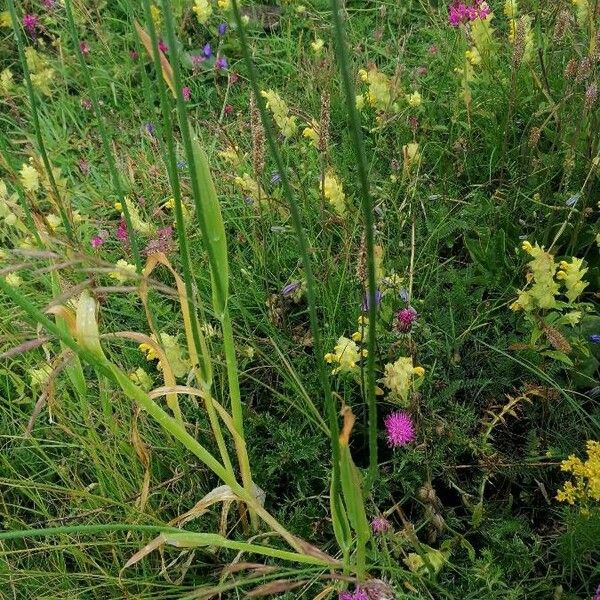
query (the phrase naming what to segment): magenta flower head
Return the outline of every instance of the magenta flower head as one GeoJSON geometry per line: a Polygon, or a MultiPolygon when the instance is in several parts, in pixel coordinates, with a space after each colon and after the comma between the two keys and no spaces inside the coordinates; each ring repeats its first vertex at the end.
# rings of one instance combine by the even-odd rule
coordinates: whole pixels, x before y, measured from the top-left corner
{"type": "Polygon", "coordinates": [[[168,52],[168,47],[162,39],[160,39],[158,43],[158,47],[161,52],[165,54],[168,52]]]}
{"type": "Polygon", "coordinates": [[[38,26],[39,22],[38,16],[32,13],[25,13],[22,19],[22,23],[24,28],[29,35],[34,35],[38,26]]]}
{"type": "Polygon", "coordinates": [[[411,307],[400,309],[396,315],[396,321],[395,325],[398,332],[405,334],[411,330],[414,323],[417,319],[418,315],[415,309],[411,307]]]}
{"type": "Polygon", "coordinates": [[[85,56],[89,55],[90,51],[90,47],[87,41],[83,40],[79,43],[79,45],[81,53],[85,56]]]}
{"type": "Polygon", "coordinates": [[[600,584],[597,589],[594,597],[593,600],[600,600],[600,584]]]}
{"type": "Polygon", "coordinates": [[[397,411],[388,415],[385,420],[385,425],[387,436],[389,446],[394,448],[404,446],[415,440],[415,429],[413,421],[410,415],[405,411],[397,411]]]}
{"type": "Polygon", "coordinates": [[[184,101],[189,102],[191,98],[191,88],[186,86],[182,88],[182,96],[184,100],[184,101]]]}
{"type": "Polygon", "coordinates": [[[371,522],[371,528],[374,534],[383,534],[391,528],[391,524],[384,516],[379,516],[374,518],[371,522]]]}
{"type": "Polygon", "coordinates": [[[490,14],[491,10],[487,3],[483,0],[475,0],[466,4],[460,0],[456,0],[448,7],[448,20],[450,25],[457,28],[459,25],[480,19],[483,20],[490,14]]]}

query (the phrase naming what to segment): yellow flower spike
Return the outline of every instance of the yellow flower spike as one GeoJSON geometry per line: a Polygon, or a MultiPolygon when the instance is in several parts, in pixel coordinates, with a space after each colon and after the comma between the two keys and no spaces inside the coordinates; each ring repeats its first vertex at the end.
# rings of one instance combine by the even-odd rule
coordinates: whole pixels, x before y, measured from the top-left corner
{"type": "Polygon", "coordinates": [[[425,374],[425,370],[424,368],[419,366],[420,367],[414,367],[413,369],[413,373],[418,377],[423,377],[425,374]]]}
{"type": "Polygon", "coordinates": [[[351,337],[353,341],[357,342],[361,342],[363,339],[363,334],[359,331],[355,332],[354,332],[351,337]]]}
{"type": "Polygon", "coordinates": [[[522,310],[522,308],[523,308],[519,302],[515,301],[509,307],[509,309],[515,312],[522,310]]]}
{"type": "Polygon", "coordinates": [[[212,8],[208,0],[195,0],[195,5],[191,8],[196,15],[198,22],[202,25],[206,24],[208,20],[212,13],[212,8]]]}
{"type": "Polygon", "coordinates": [[[522,246],[521,246],[524,251],[531,254],[531,252],[533,248],[532,244],[529,241],[525,240],[524,242],[523,240],[522,246]]]}
{"type": "Polygon", "coordinates": [[[5,282],[10,286],[14,288],[16,288],[22,285],[23,281],[21,277],[16,273],[12,272],[14,273],[9,273],[5,278],[5,282]]]}

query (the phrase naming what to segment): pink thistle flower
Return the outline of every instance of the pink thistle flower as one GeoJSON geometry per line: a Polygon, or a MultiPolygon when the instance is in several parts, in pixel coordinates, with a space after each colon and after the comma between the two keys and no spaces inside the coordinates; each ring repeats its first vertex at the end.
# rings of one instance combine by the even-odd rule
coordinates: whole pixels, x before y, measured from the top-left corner
{"type": "Polygon", "coordinates": [[[414,323],[417,319],[418,316],[416,311],[411,307],[400,309],[396,315],[396,328],[398,332],[404,334],[410,332],[414,323]]]}
{"type": "Polygon", "coordinates": [[[390,522],[383,516],[379,516],[374,518],[371,522],[371,528],[374,534],[382,534],[389,530],[391,526],[390,522]]]}
{"type": "Polygon", "coordinates": [[[160,51],[166,54],[168,51],[168,47],[161,38],[158,43],[158,47],[160,51]]]}
{"type": "Polygon", "coordinates": [[[90,47],[87,41],[84,40],[79,43],[79,47],[82,54],[85,56],[89,55],[90,51],[90,47]]]}
{"type": "Polygon", "coordinates": [[[39,19],[38,16],[32,13],[25,13],[22,19],[23,26],[30,35],[34,35],[39,23],[39,19]]]}
{"type": "Polygon", "coordinates": [[[234,108],[231,104],[227,104],[224,109],[224,114],[228,116],[232,114],[234,112],[234,108]]]}
{"type": "Polygon", "coordinates": [[[415,440],[415,428],[411,417],[406,411],[397,411],[388,415],[385,420],[385,425],[387,433],[388,443],[391,447],[397,447],[404,446],[415,440]]]}
{"type": "Polygon", "coordinates": [[[182,96],[185,102],[189,102],[191,98],[191,88],[187,86],[186,86],[182,88],[182,96]]]}
{"type": "Polygon", "coordinates": [[[91,238],[90,242],[92,247],[95,249],[99,247],[103,244],[105,240],[99,235],[96,235],[91,238]]]}

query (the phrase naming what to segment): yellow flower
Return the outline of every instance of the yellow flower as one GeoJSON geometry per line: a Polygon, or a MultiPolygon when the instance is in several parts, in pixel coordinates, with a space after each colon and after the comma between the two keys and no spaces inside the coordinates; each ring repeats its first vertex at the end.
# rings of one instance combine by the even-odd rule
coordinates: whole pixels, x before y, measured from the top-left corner
{"type": "Polygon", "coordinates": [[[392,104],[392,87],[390,79],[374,67],[367,71],[364,69],[359,70],[359,76],[361,80],[367,83],[369,87],[366,96],[370,105],[378,110],[385,110],[390,108],[392,104]]]}
{"type": "Polygon", "coordinates": [[[364,351],[361,353],[356,343],[347,337],[341,336],[338,340],[333,353],[329,353],[325,355],[325,360],[330,364],[334,363],[339,366],[333,369],[332,374],[345,373],[358,373],[359,367],[358,363],[365,354],[364,351]]]}
{"type": "Polygon", "coordinates": [[[420,93],[418,91],[414,91],[412,94],[407,94],[406,97],[408,103],[411,107],[416,108],[420,106],[422,102],[422,98],[420,93]]]}
{"type": "Polygon", "coordinates": [[[518,15],[518,7],[517,0],[506,0],[504,4],[504,14],[510,19],[516,19],[518,15]]]}
{"type": "Polygon", "coordinates": [[[528,312],[538,308],[545,309],[556,308],[556,296],[559,291],[559,284],[555,281],[555,277],[557,266],[552,255],[536,244],[533,246],[529,241],[524,241],[521,248],[533,258],[528,265],[530,270],[529,279],[533,283],[528,289],[519,291],[519,296],[516,301],[511,306],[511,310],[524,310],[528,312]]]}
{"type": "Polygon", "coordinates": [[[30,165],[25,163],[21,168],[20,173],[21,183],[24,189],[28,192],[36,192],[39,188],[39,175],[37,171],[34,167],[30,165]]]}
{"type": "Polygon", "coordinates": [[[21,277],[16,273],[13,272],[6,275],[5,280],[8,285],[15,288],[20,287],[23,281],[21,277]]]}
{"type": "Polygon", "coordinates": [[[212,8],[208,0],[195,0],[195,3],[192,9],[196,16],[199,23],[203,25],[207,23],[208,20],[212,13],[212,8]]]}
{"type": "Polygon", "coordinates": [[[114,271],[109,273],[110,277],[120,283],[124,283],[136,275],[136,269],[135,265],[129,263],[123,259],[119,259],[115,265],[117,269],[114,271]]]}
{"type": "Polygon", "coordinates": [[[419,151],[419,145],[416,141],[405,145],[402,147],[403,159],[403,173],[404,177],[408,176],[419,164],[421,159],[421,155],[419,151]]]}
{"type": "Polygon", "coordinates": [[[175,199],[174,197],[170,197],[162,206],[164,208],[169,209],[173,209],[175,206],[175,199]]]}
{"type": "Polygon", "coordinates": [[[588,440],[586,444],[587,456],[585,462],[573,455],[569,456],[561,465],[561,470],[565,472],[571,472],[576,480],[565,482],[563,488],[557,491],[556,499],[561,502],[566,502],[573,505],[578,500],[585,504],[590,501],[600,501],[600,441],[588,440]]]}
{"type": "Polygon", "coordinates": [[[12,24],[10,15],[9,11],[4,11],[0,12],[0,27],[5,28],[11,28],[12,24]]]}
{"type": "Polygon", "coordinates": [[[56,231],[60,226],[62,224],[62,220],[61,219],[58,215],[54,214],[50,214],[46,216],[46,221],[52,231],[56,231]]]}
{"type": "Polygon", "coordinates": [[[413,362],[411,357],[401,357],[393,363],[387,363],[384,368],[384,377],[379,380],[384,386],[390,390],[392,396],[405,403],[408,397],[414,375],[422,376],[425,370],[420,367],[413,367],[413,362]]]}
{"type": "Polygon", "coordinates": [[[10,92],[14,85],[14,77],[12,72],[9,68],[5,68],[0,74],[0,94],[6,95],[10,92]]]}
{"type": "Polygon", "coordinates": [[[419,366],[420,367],[415,367],[413,368],[413,372],[416,377],[423,377],[425,373],[425,369],[424,368],[419,366]]]}
{"type": "Polygon", "coordinates": [[[266,106],[270,110],[277,125],[286,139],[294,135],[297,131],[296,118],[295,116],[289,116],[289,109],[283,99],[274,91],[270,89],[265,91],[261,91],[261,95],[267,100],[266,106]]]}
{"type": "Polygon", "coordinates": [[[583,281],[583,276],[587,273],[588,269],[583,267],[583,259],[572,257],[571,262],[562,261],[559,265],[560,270],[556,273],[556,278],[563,281],[566,288],[565,294],[571,303],[577,299],[588,285],[588,282],[583,281]]]}
{"type": "Polygon", "coordinates": [[[115,202],[114,207],[118,212],[122,212],[123,210],[123,206],[121,202],[115,202]]]}
{"type": "Polygon", "coordinates": [[[220,10],[228,10],[231,6],[231,0],[218,0],[217,4],[220,10]]]}
{"type": "Polygon", "coordinates": [[[306,7],[303,5],[298,5],[295,10],[297,14],[304,14],[306,11],[306,7]]]}
{"type": "Polygon", "coordinates": [[[143,343],[138,346],[139,350],[145,353],[147,361],[151,361],[157,359],[159,355],[158,354],[153,346],[147,343],[143,343]]]}
{"type": "Polygon", "coordinates": [[[39,386],[43,386],[48,380],[52,373],[52,367],[48,364],[46,364],[41,367],[29,369],[28,371],[30,378],[31,385],[34,387],[39,386]]]}
{"type": "Polygon", "coordinates": [[[363,110],[365,104],[365,100],[364,95],[360,94],[356,95],[356,99],[355,100],[356,104],[356,108],[359,112],[363,110]]]}
{"type": "Polygon", "coordinates": [[[153,4],[152,4],[150,8],[151,17],[153,22],[156,29],[159,29],[162,23],[162,17],[160,9],[157,5],[153,4]]]}
{"type": "Polygon", "coordinates": [[[465,56],[468,61],[474,66],[481,64],[482,59],[478,50],[475,46],[465,52],[465,56]]]}
{"type": "Polygon", "coordinates": [[[324,46],[324,40],[318,38],[313,42],[311,43],[311,47],[314,53],[317,55],[321,54],[322,51],[324,46]]]}
{"type": "MultiPolygon", "coordinates": [[[[149,374],[142,368],[138,367],[135,371],[129,374],[129,378],[141,388],[146,391],[150,391],[153,386],[153,382],[149,374]]],[[[142,346],[150,348],[147,344],[140,344],[140,350],[145,351],[142,346]]]]}
{"type": "Polygon", "coordinates": [[[338,214],[342,216],[345,214],[346,207],[345,206],[345,196],[342,185],[331,171],[325,174],[324,180],[321,185],[321,190],[324,195],[326,200],[328,200],[338,214]]]}
{"type": "Polygon", "coordinates": [[[356,342],[362,342],[363,338],[363,333],[359,331],[352,333],[352,340],[356,342]]]}
{"type": "Polygon", "coordinates": [[[302,134],[304,138],[310,139],[314,146],[318,147],[319,137],[319,136],[317,132],[314,127],[307,127],[303,130],[302,134]]]}

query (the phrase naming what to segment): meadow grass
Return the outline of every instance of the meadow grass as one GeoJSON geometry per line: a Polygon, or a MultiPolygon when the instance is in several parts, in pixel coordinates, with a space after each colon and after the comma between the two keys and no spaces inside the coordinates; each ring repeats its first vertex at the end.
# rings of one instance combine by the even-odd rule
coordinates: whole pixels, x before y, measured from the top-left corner
{"type": "Polygon", "coordinates": [[[316,599],[457,598],[593,599],[600,582],[600,425],[599,206],[600,145],[597,88],[600,71],[600,5],[592,0],[477,2],[230,1],[110,2],[7,0],[0,8],[0,259],[0,596],[8,598],[232,598],[267,596],[316,599]]]}

